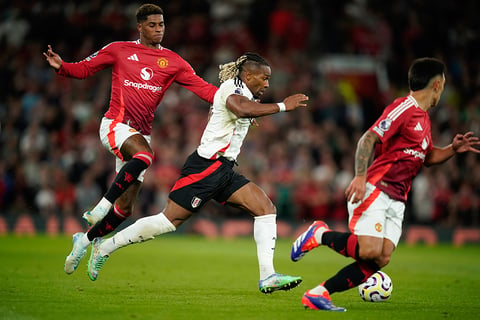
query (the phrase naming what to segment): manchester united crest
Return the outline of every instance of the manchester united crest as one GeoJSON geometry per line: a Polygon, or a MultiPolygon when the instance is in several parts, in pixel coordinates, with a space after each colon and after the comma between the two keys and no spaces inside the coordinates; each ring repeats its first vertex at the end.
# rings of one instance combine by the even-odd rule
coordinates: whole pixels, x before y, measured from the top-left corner
{"type": "Polygon", "coordinates": [[[167,59],[162,57],[157,60],[157,65],[161,68],[165,68],[167,67],[169,63],[167,59]]]}
{"type": "Polygon", "coordinates": [[[376,223],[375,226],[375,230],[378,232],[382,232],[382,230],[383,228],[381,223],[376,223]]]}

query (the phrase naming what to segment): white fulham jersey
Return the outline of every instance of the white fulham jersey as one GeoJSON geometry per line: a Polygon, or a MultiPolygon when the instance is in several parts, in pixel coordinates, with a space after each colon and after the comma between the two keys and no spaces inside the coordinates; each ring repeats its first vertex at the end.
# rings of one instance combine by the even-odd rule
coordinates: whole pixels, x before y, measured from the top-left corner
{"type": "Polygon", "coordinates": [[[202,157],[209,159],[216,159],[222,156],[230,160],[236,160],[241,148],[243,141],[247,134],[252,119],[246,118],[239,118],[227,108],[226,103],[227,98],[233,94],[242,95],[253,101],[253,95],[244,83],[237,77],[234,79],[230,79],[222,83],[215,95],[213,104],[210,113],[209,120],[202,136],[200,145],[197,149],[198,154],[202,157]]]}

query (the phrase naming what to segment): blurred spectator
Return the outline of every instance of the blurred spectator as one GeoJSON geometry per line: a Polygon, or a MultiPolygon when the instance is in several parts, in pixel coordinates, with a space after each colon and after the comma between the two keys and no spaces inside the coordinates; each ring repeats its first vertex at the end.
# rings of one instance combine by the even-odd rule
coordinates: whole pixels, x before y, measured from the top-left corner
{"type": "Polygon", "coordinates": [[[269,16],[269,35],[270,41],[269,45],[271,49],[281,51],[284,53],[291,51],[300,52],[306,49],[310,37],[311,23],[307,18],[302,6],[303,2],[284,0],[279,0],[269,16]]]}
{"type": "Polygon", "coordinates": [[[76,209],[83,212],[91,208],[92,204],[96,203],[101,198],[103,194],[101,188],[95,183],[95,179],[94,175],[92,171],[88,171],[81,177],[81,181],[75,187],[75,193],[76,209]]]}
{"type": "Polygon", "coordinates": [[[66,171],[61,168],[57,168],[53,169],[53,188],[55,199],[55,204],[59,211],[57,214],[67,216],[73,216],[75,213],[76,192],[75,187],[68,179],[67,176],[66,171]]]}
{"type": "Polygon", "coordinates": [[[24,13],[20,8],[16,8],[12,6],[2,13],[3,17],[3,20],[0,24],[0,40],[5,41],[7,45],[18,48],[24,45],[26,36],[30,28],[30,25],[27,21],[23,15],[24,13]]]}
{"type": "Polygon", "coordinates": [[[426,222],[436,222],[444,225],[448,225],[452,226],[454,221],[453,220],[454,217],[451,215],[454,193],[452,187],[449,183],[447,175],[439,170],[434,172],[434,183],[430,184],[431,192],[433,196],[434,205],[432,219],[430,220],[426,220],[426,222]]]}
{"type": "Polygon", "coordinates": [[[429,188],[432,184],[433,180],[429,173],[431,172],[425,169],[424,172],[417,175],[417,177],[413,180],[412,185],[412,195],[411,197],[413,209],[413,217],[411,217],[411,222],[422,224],[425,223],[431,223],[434,219],[433,212],[434,204],[434,200],[432,197],[432,190],[429,188]]]}
{"type": "Polygon", "coordinates": [[[48,165],[44,164],[40,167],[40,171],[38,173],[40,177],[40,184],[37,191],[35,198],[35,204],[37,207],[40,215],[44,218],[46,218],[51,215],[57,215],[57,203],[55,197],[55,192],[53,188],[53,181],[49,180],[51,173],[52,169],[48,165]]]}
{"type": "Polygon", "coordinates": [[[474,193],[472,186],[466,181],[462,181],[456,194],[454,199],[455,205],[455,210],[454,215],[456,219],[455,221],[455,225],[467,226],[478,225],[478,202],[477,198],[474,193]]]}

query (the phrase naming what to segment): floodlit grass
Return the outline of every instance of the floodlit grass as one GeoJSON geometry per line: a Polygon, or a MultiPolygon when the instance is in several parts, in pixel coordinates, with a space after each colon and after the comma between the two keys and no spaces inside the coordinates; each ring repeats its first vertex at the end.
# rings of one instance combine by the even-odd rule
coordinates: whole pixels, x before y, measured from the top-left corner
{"type": "Polygon", "coordinates": [[[451,319],[478,319],[480,315],[480,246],[469,245],[459,249],[444,244],[433,248],[421,245],[413,247],[402,245],[394,253],[391,264],[384,269],[392,279],[394,287],[391,300],[380,303],[363,302],[355,289],[333,295],[334,304],[348,308],[347,313],[331,313],[304,309],[300,302],[302,294],[330,276],[352,260],[341,256],[326,248],[318,248],[296,263],[289,261],[291,239],[280,239],[277,244],[275,261],[277,272],[303,276],[304,282],[290,292],[277,292],[271,295],[263,295],[258,290],[258,269],[253,238],[242,238],[234,241],[220,240],[213,241],[198,237],[182,235],[166,235],[149,242],[124,248],[111,256],[95,282],[89,281],[86,271],[87,255],[73,275],[63,273],[63,262],[71,247],[71,237],[27,237],[5,236],[0,238],[0,319],[257,319],[451,319]]]}

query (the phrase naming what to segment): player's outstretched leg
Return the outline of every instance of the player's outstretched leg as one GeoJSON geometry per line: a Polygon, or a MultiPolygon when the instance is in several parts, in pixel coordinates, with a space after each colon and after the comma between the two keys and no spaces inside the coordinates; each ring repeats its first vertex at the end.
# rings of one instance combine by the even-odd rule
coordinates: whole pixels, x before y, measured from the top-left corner
{"type": "Polygon", "coordinates": [[[307,230],[296,239],[292,246],[291,253],[291,261],[299,261],[306,253],[319,246],[322,243],[316,239],[321,239],[324,232],[330,230],[328,226],[325,222],[321,221],[316,221],[311,224],[307,230]]]}
{"type": "Polygon", "coordinates": [[[85,256],[88,246],[89,242],[87,242],[85,246],[82,239],[85,235],[82,231],[74,234],[72,238],[73,246],[72,250],[66,258],[64,265],[64,271],[68,274],[72,274],[77,268],[81,259],[85,256]]]}
{"type": "Polygon", "coordinates": [[[324,290],[322,294],[313,294],[309,289],[303,296],[301,301],[305,308],[316,310],[321,310],[341,312],[345,312],[346,308],[336,306],[332,304],[328,291],[324,290]]]}
{"type": "Polygon", "coordinates": [[[103,241],[102,238],[95,238],[92,243],[92,248],[90,257],[88,263],[88,273],[90,280],[94,281],[97,279],[99,271],[100,271],[103,266],[103,265],[109,257],[108,255],[102,255],[100,251],[100,246],[103,241]]]}
{"type": "Polygon", "coordinates": [[[280,290],[289,290],[299,285],[302,281],[301,277],[285,275],[277,273],[274,273],[265,279],[259,281],[259,290],[263,293],[268,294],[280,290]]]}

